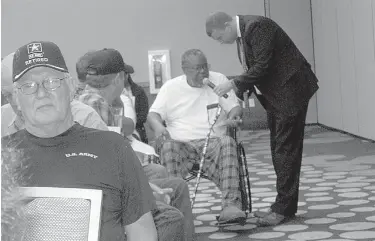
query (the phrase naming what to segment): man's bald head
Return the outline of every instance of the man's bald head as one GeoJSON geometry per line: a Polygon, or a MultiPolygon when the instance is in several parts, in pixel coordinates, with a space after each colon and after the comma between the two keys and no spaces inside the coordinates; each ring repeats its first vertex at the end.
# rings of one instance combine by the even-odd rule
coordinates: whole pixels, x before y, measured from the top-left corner
{"type": "Polygon", "coordinates": [[[226,28],[226,24],[232,21],[234,19],[230,15],[224,12],[214,12],[209,15],[206,20],[206,32],[209,37],[211,37],[214,30],[223,30],[226,28]]]}

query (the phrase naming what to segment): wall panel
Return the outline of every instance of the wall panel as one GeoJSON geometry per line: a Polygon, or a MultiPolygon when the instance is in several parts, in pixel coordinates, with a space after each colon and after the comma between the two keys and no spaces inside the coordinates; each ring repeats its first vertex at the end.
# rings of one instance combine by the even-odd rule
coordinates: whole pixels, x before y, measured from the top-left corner
{"type": "MultiPolygon", "coordinates": [[[[312,31],[311,14],[310,0],[270,0],[270,17],[274,20],[284,29],[304,55],[308,62],[311,64],[314,70],[314,56],[312,31]]],[[[309,104],[309,107],[306,119],[306,123],[317,123],[317,103],[316,96],[313,96],[309,104]]]]}
{"type": "Polygon", "coordinates": [[[314,26],[314,36],[316,55],[315,53],[316,63],[316,71],[320,81],[319,84],[320,88],[318,94],[318,122],[339,129],[343,129],[342,120],[341,89],[340,84],[338,47],[337,40],[337,23],[336,16],[335,1],[316,0],[312,3],[318,3],[317,7],[320,13],[318,17],[313,11],[313,17],[315,18],[320,17],[315,21],[319,24],[314,26]]]}
{"type": "Polygon", "coordinates": [[[205,52],[213,69],[226,75],[234,75],[240,73],[242,69],[237,56],[236,45],[221,45],[215,42],[206,35],[205,28],[205,20],[208,14],[217,10],[225,11],[229,14],[253,14],[264,15],[264,0],[236,0],[234,5],[232,1],[222,0],[194,0],[186,1],[164,0],[153,1],[147,0],[62,0],[7,0],[2,2],[2,29],[2,56],[9,54],[22,45],[34,40],[49,40],[57,43],[65,56],[69,70],[75,75],[75,64],[79,57],[90,50],[108,47],[116,48],[123,54],[124,60],[134,66],[136,72],[133,79],[137,82],[148,82],[148,63],[147,50],[170,49],[172,78],[182,74],[180,59],[183,52],[190,48],[200,48],[205,52]]]}
{"type": "Polygon", "coordinates": [[[353,14],[355,47],[354,45],[356,58],[355,64],[357,76],[356,81],[357,87],[358,107],[357,105],[359,124],[359,135],[375,139],[375,97],[374,93],[375,87],[375,69],[373,29],[373,17],[372,4],[371,0],[352,1],[352,8],[353,14]]]}
{"type": "Polygon", "coordinates": [[[358,133],[359,129],[357,109],[358,103],[357,92],[356,77],[357,75],[355,65],[355,60],[354,37],[353,20],[351,12],[352,12],[352,7],[351,0],[341,0],[341,3],[337,5],[336,13],[337,11],[337,29],[338,37],[337,35],[339,51],[338,55],[340,67],[339,72],[341,82],[342,108],[342,114],[343,130],[352,133],[358,133]]]}
{"type": "Polygon", "coordinates": [[[331,127],[343,130],[356,135],[375,140],[375,98],[373,92],[375,88],[375,0],[332,0],[328,1],[322,0],[312,0],[313,10],[313,15],[314,43],[317,75],[321,81],[318,96],[318,122],[331,127]]]}

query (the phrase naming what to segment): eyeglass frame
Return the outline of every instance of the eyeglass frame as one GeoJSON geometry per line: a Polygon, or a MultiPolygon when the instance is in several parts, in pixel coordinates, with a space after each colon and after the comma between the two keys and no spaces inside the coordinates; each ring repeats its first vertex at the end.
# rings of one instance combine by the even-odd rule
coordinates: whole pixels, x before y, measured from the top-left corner
{"type": "Polygon", "coordinates": [[[198,72],[202,70],[209,70],[211,68],[210,64],[206,63],[204,64],[198,65],[194,67],[185,67],[185,68],[193,70],[198,72]]]}
{"type": "Polygon", "coordinates": [[[62,78],[47,78],[42,80],[41,83],[38,83],[35,81],[30,82],[22,84],[23,85],[16,86],[17,89],[21,90],[21,92],[25,95],[31,95],[37,93],[40,87],[41,84],[45,90],[49,92],[51,91],[55,91],[57,89],[61,87],[61,81],[70,78],[68,77],[64,77],[62,78]],[[57,86],[54,88],[50,88],[50,89],[45,86],[46,81],[50,81],[52,80],[58,80],[58,86],[57,86]],[[31,84],[36,84],[37,86],[33,92],[31,93],[25,93],[24,88],[26,85],[30,85],[31,84]]]}

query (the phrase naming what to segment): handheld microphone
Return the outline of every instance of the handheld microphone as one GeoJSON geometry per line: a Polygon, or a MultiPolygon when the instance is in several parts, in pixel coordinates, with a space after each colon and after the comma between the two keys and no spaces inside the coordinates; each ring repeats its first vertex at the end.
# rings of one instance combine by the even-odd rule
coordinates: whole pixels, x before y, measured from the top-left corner
{"type": "MultiPolygon", "coordinates": [[[[215,84],[211,82],[208,78],[204,78],[206,79],[203,79],[203,84],[209,85],[208,86],[212,89],[213,89],[217,86],[215,84]]],[[[228,98],[228,94],[225,94],[221,97],[228,98]]]]}

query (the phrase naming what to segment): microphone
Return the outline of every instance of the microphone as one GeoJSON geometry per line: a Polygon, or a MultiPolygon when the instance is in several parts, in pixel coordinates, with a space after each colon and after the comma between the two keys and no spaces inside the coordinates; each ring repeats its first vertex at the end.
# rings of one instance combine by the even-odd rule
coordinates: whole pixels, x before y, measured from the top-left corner
{"type": "MultiPolygon", "coordinates": [[[[215,84],[211,82],[208,78],[204,78],[203,80],[203,84],[207,85],[212,89],[213,89],[217,86],[215,84]]],[[[225,94],[221,97],[228,98],[228,94],[225,94]]]]}

